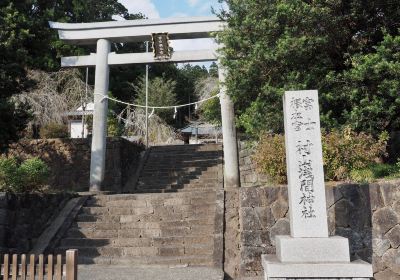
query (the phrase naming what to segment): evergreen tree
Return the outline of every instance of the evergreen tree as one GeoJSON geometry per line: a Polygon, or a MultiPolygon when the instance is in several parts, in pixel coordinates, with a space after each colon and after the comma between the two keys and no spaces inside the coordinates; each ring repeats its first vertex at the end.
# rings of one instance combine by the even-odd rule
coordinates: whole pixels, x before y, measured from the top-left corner
{"type": "MultiPolygon", "coordinates": [[[[283,131],[282,96],[285,90],[319,89],[320,93],[321,119],[323,126],[328,129],[351,123],[356,123],[355,127],[358,131],[367,129],[372,132],[387,128],[391,129],[400,128],[393,125],[379,127],[378,123],[398,124],[395,114],[385,114],[386,109],[385,104],[394,98],[390,96],[397,89],[398,71],[393,69],[388,77],[383,70],[374,75],[373,81],[367,78],[368,74],[364,73],[361,81],[355,73],[363,71],[350,60],[376,54],[377,47],[382,42],[385,33],[392,36],[399,36],[400,2],[388,0],[361,1],[357,0],[310,1],[306,0],[274,0],[264,1],[242,0],[226,0],[230,10],[222,12],[220,16],[228,22],[229,27],[219,38],[225,46],[223,52],[225,56],[223,63],[228,68],[227,86],[235,103],[240,127],[254,136],[264,129],[279,132],[283,131]],[[368,92],[368,96],[375,96],[371,99],[387,100],[371,109],[364,110],[370,98],[364,98],[360,86],[368,92]],[[377,87],[383,79],[387,82],[378,95],[377,87]],[[362,124],[366,120],[374,122],[372,126],[362,124]]],[[[400,112],[400,107],[396,104],[392,111],[400,112]]],[[[393,53],[393,63],[398,60],[393,53]]]]}

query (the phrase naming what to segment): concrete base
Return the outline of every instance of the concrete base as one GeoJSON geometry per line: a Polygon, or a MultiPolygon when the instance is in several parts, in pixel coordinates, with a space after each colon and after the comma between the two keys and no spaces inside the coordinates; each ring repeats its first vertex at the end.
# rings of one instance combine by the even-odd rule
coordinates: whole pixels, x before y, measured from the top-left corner
{"type": "Polygon", "coordinates": [[[285,263],[327,263],[350,262],[349,244],[347,238],[336,236],[325,238],[294,238],[290,236],[276,236],[276,252],[278,260],[285,263]]]}
{"type": "Polygon", "coordinates": [[[262,265],[264,269],[265,280],[275,280],[304,279],[302,280],[310,279],[314,280],[323,279],[342,279],[340,280],[349,279],[355,279],[359,280],[364,279],[369,279],[373,277],[372,265],[360,260],[352,262],[324,263],[284,263],[278,260],[275,255],[262,255],[262,265]]]}

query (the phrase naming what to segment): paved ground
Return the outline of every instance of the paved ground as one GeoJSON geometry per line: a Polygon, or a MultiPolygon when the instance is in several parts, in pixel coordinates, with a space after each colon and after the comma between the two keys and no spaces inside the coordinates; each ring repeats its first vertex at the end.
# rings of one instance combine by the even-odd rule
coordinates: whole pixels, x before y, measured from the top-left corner
{"type": "Polygon", "coordinates": [[[221,269],[206,267],[178,267],[174,268],[158,267],[151,267],[153,266],[145,267],[112,266],[96,265],[79,265],[78,272],[78,279],[81,280],[223,280],[223,273],[221,269]]]}

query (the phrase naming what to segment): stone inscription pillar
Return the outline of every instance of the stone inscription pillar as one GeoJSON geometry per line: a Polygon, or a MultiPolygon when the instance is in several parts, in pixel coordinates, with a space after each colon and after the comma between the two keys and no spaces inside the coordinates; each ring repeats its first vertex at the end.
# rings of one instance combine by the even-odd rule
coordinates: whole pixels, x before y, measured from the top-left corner
{"type": "Polygon", "coordinates": [[[329,237],[327,221],[325,190],[322,156],[318,95],[316,89],[306,91],[287,91],[284,96],[283,103],[284,107],[285,139],[287,167],[289,206],[289,211],[291,230],[291,236],[276,236],[276,255],[262,255],[262,262],[266,280],[321,279],[347,280],[352,279],[367,279],[373,275],[371,265],[362,261],[350,262],[349,243],[347,238],[336,236],[329,237]]]}
{"type": "Polygon", "coordinates": [[[96,63],[94,97],[94,108],[93,125],[92,138],[91,155],[90,178],[90,191],[101,191],[102,183],[104,179],[105,171],[106,142],[107,130],[107,123],[108,101],[107,99],[103,99],[103,97],[108,95],[109,83],[109,72],[108,57],[111,47],[110,41],[105,39],[99,39],[97,43],[96,63]]]}
{"type": "Polygon", "coordinates": [[[226,71],[219,62],[219,71],[220,93],[221,114],[222,122],[223,143],[224,159],[224,188],[235,188],[240,186],[239,166],[238,155],[237,139],[236,132],[234,110],[234,105],[230,97],[226,93],[226,87],[224,84],[226,75],[226,71]]]}

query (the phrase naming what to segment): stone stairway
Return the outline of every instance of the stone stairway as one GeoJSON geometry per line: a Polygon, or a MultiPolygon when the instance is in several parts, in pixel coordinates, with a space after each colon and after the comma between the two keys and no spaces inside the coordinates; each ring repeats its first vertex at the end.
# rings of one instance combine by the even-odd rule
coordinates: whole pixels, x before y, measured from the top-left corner
{"type": "Polygon", "coordinates": [[[215,144],[207,144],[207,145],[161,146],[151,147],[149,156],[139,178],[135,192],[141,192],[145,193],[154,192],[171,192],[186,191],[214,189],[222,186],[223,171],[222,170],[222,149],[221,145],[215,144]]]}
{"type": "Polygon", "coordinates": [[[137,189],[132,194],[98,195],[90,197],[80,211],[72,225],[63,237],[56,251],[63,251],[76,247],[79,251],[79,263],[84,264],[152,265],[179,266],[208,266],[221,267],[222,263],[223,233],[223,202],[221,150],[220,145],[195,145],[193,146],[179,146],[153,147],[140,176],[137,189]]]}

